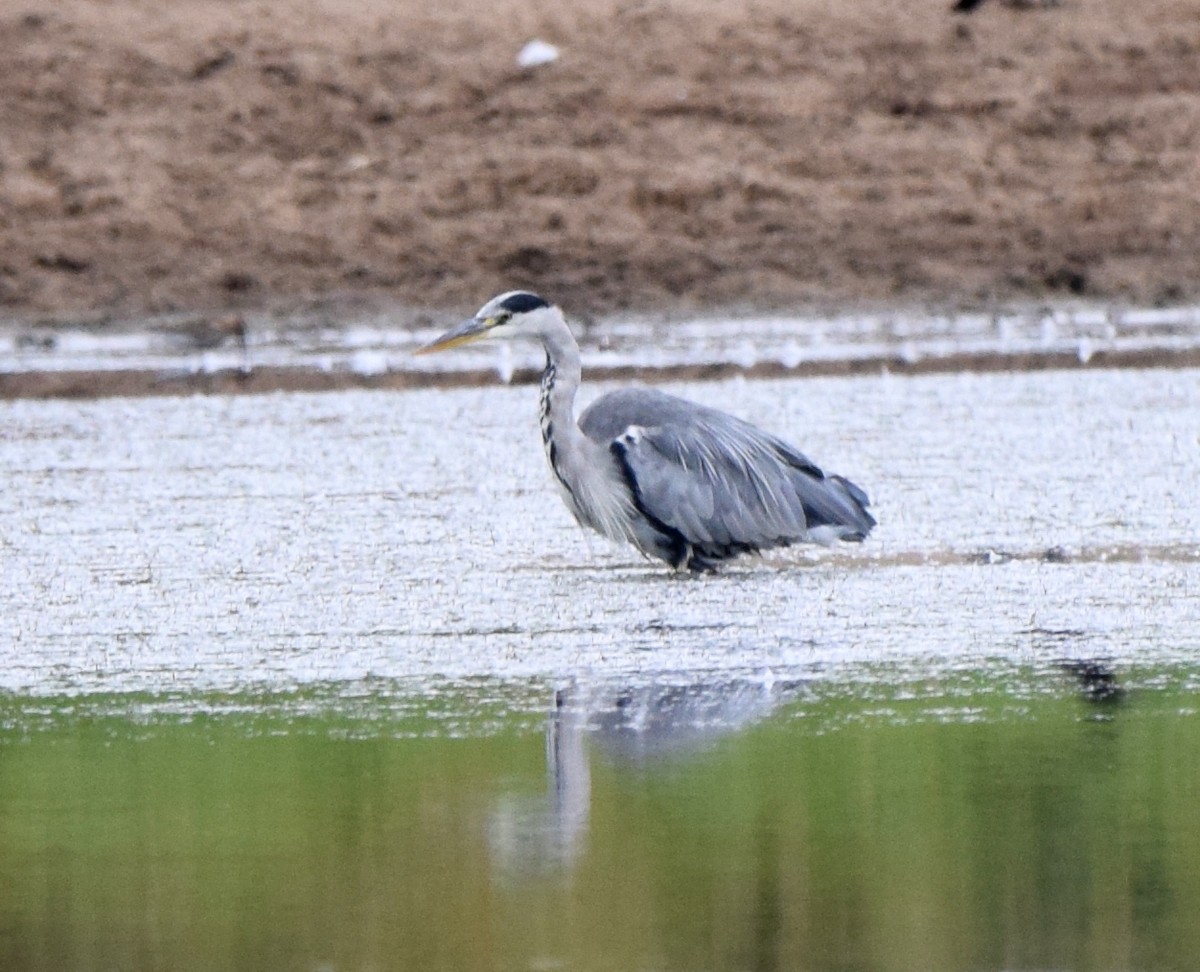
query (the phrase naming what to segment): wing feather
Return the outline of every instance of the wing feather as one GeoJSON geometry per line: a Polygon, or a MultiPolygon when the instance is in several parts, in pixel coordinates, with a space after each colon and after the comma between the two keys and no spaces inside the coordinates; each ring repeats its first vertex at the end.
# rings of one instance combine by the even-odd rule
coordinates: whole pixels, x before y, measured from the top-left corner
{"type": "Polygon", "coordinates": [[[842,539],[861,540],[875,523],[866,511],[867,497],[859,488],[841,477],[825,475],[812,461],[786,443],[728,414],[650,389],[620,389],[601,398],[581,415],[580,427],[589,438],[620,450],[625,471],[636,480],[637,497],[647,516],[672,529],[707,558],[719,558],[752,549],[763,549],[820,537],[824,531],[842,539]],[[813,538],[812,530],[825,527],[813,538]]]}

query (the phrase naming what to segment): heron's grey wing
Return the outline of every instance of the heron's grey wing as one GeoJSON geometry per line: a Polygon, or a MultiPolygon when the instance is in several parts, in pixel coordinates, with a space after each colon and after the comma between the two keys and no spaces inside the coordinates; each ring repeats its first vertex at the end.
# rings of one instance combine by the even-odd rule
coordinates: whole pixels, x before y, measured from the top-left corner
{"type": "Polygon", "coordinates": [[[579,423],[584,433],[597,442],[608,442],[620,459],[639,508],[651,520],[672,531],[708,557],[718,558],[753,549],[762,549],[823,536],[811,532],[823,526],[842,539],[862,539],[875,521],[865,512],[866,494],[841,477],[828,477],[801,452],[733,416],[649,389],[627,389],[605,395],[584,413],[579,423]]]}
{"type": "Polygon", "coordinates": [[[835,537],[843,540],[862,541],[877,523],[867,510],[871,502],[866,492],[849,480],[837,474],[826,474],[809,459],[780,440],[774,439],[774,445],[779,455],[798,472],[791,478],[805,510],[809,531],[822,527],[832,528],[835,537]]]}

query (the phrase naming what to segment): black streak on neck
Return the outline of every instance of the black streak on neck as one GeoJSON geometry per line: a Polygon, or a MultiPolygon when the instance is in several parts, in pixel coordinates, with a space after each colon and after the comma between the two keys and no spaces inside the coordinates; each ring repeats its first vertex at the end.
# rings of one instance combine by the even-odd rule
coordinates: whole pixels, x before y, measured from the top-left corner
{"type": "Polygon", "coordinates": [[[558,451],[554,440],[554,422],[551,412],[551,397],[554,387],[557,373],[553,363],[547,353],[546,367],[542,375],[540,405],[540,423],[543,442],[553,474],[567,491],[574,495],[572,490],[560,471],[558,451]]]}

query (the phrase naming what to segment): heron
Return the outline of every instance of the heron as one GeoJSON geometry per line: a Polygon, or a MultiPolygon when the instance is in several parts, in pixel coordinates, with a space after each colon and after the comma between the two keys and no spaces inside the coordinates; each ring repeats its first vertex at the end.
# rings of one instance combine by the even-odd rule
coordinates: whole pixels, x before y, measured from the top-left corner
{"type": "Polygon", "coordinates": [[[653,389],[637,386],[604,393],[575,420],[575,398],[581,382],[581,351],[560,308],[534,293],[517,290],[494,296],[473,316],[417,350],[422,355],[478,341],[527,339],[541,344],[546,356],[540,386],[540,434],[553,477],[567,507],[579,523],[615,541],[630,543],[649,558],[657,558],[681,572],[705,573],[736,557],[804,542],[829,545],[838,541],[861,542],[875,525],[866,492],[842,476],[828,475],[795,447],[735,416],[653,389]]]}

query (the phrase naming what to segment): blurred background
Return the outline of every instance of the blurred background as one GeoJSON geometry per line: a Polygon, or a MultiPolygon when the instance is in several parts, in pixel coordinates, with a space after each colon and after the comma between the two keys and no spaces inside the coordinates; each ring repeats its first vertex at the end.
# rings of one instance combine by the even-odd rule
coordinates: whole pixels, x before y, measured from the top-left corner
{"type": "Polygon", "coordinates": [[[146,0],[3,1],[0,20],[0,315],[51,319],[273,307],[371,297],[412,312],[474,309],[489,295],[515,286],[544,290],[578,312],[781,309],[895,301],[951,306],[1078,298],[1149,305],[1194,301],[1200,293],[1200,10],[1192,0],[1070,0],[1060,3],[794,0],[712,3],[701,0],[505,0],[432,4],[408,0],[205,0],[201,4],[146,0]],[[532,39],[543,43],[542,56],[518,57],[532,39]]]}

